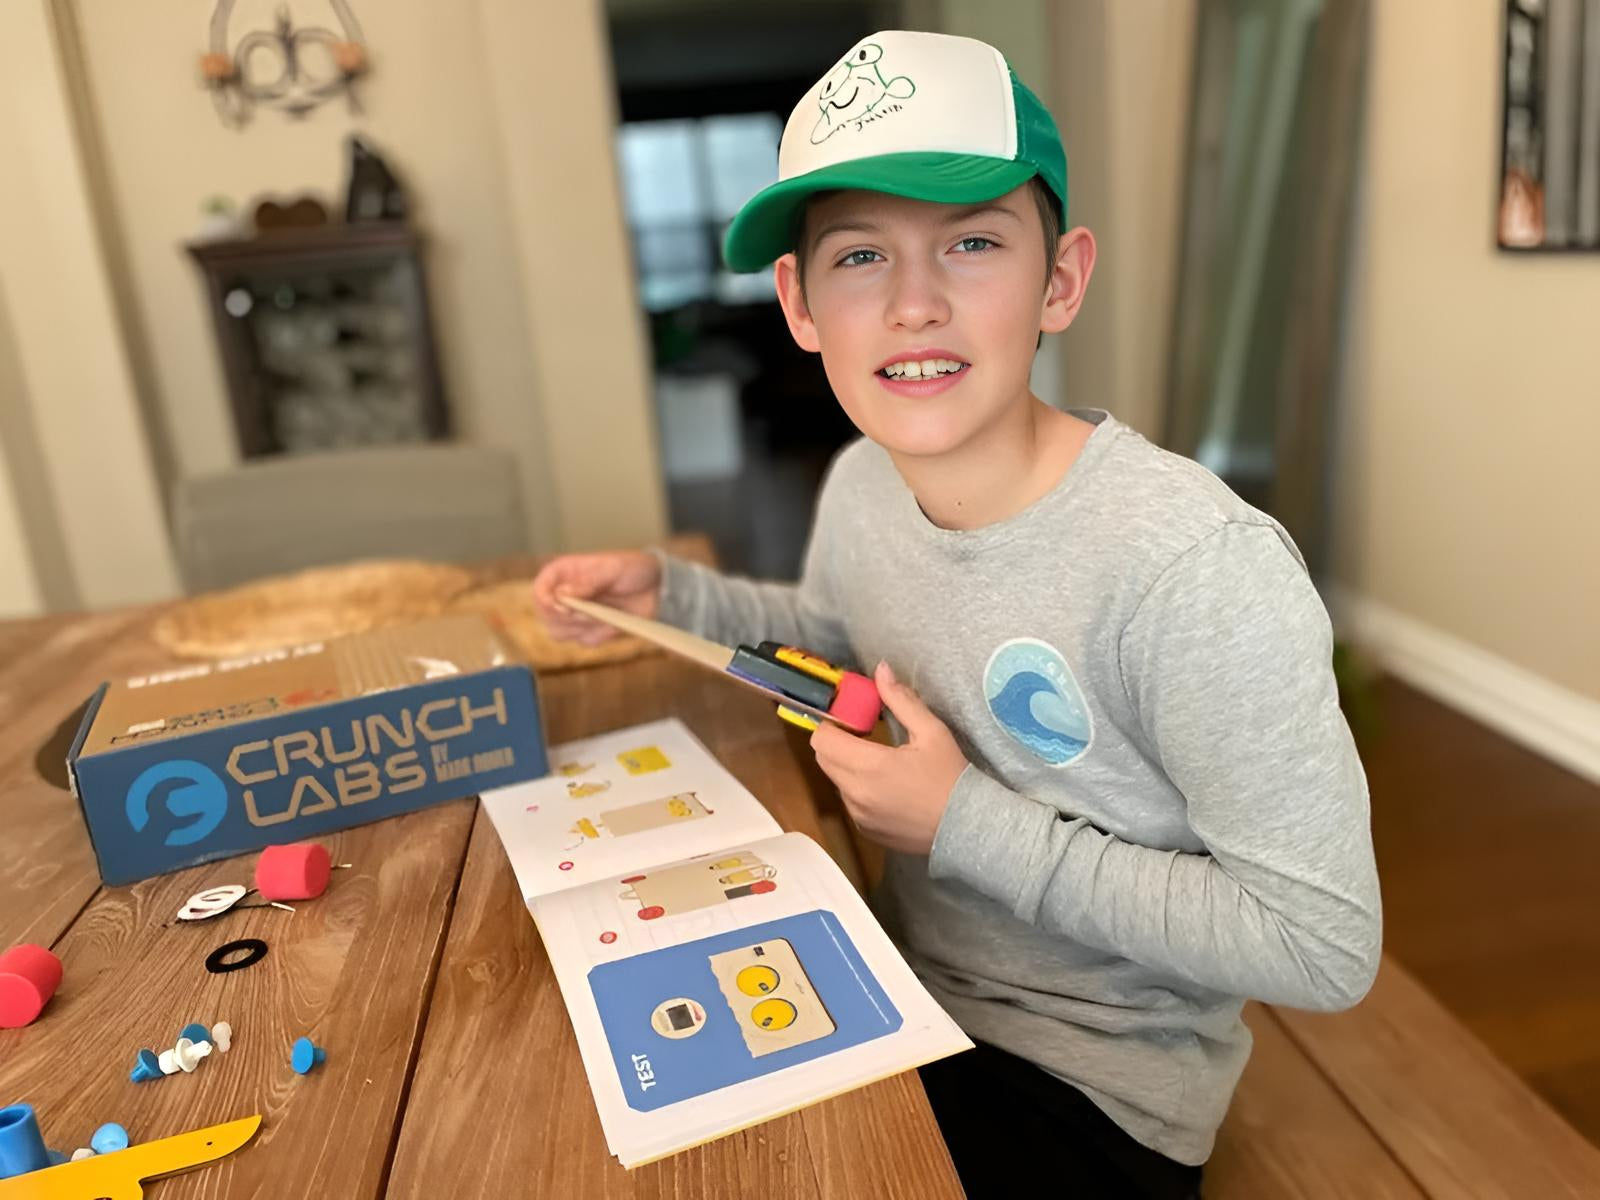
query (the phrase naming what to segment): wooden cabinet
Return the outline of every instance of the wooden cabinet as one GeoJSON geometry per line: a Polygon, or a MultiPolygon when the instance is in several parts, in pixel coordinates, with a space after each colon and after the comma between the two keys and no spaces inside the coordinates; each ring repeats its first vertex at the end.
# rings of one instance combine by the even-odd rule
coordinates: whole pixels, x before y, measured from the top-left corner
{"type": "Polygon", "coordinates": [[[442,439],[449,427],[429,309],[419,233],[402,223],[374,221],[270,232],[247,240],[196,242],[186,247],[203,271],[241,454],[246,457],[442,439]]]}

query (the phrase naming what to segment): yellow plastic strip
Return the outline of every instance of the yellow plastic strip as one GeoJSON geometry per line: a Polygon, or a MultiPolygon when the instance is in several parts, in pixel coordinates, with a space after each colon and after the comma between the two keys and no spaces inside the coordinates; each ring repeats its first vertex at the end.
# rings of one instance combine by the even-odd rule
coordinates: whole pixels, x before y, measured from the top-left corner
{"type": "Polygon", "coordinates": [[[815,731],[818,727],[818,721],[810,716],[796,711],[780,703],[777,707],[777,712],[780,718],[793,725],[809,731],[815,731]]]}
{"type": "Polygon", "coordinates": [[[844,671],[802,650],[792,647],[781,647],[775,655],[779,660],[829,684],[837,686],[844,676],[844,671]]]}

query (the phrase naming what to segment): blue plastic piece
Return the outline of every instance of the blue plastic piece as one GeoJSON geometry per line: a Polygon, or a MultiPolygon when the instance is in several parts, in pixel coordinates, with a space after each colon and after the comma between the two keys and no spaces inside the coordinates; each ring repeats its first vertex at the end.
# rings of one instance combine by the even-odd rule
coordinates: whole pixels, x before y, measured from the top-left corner
{"type": "Polygon", "coordinates": [[[323,1062],[327,1052],[322,1048],[314,1045],[308,1037],[301,1037],[293,1044],[291,1059],[292,1068],[297,1074],[305,1075],[315,1066],[323,1062]]]}
{"type": "Polygon", "coordinates": [[[160,1069],[158,1056],[152,1051],[148,1049],[141,1049],[137,1054],[136,1065],[130,1075],[131,1081],[138,1083],[163,1078],[163,1073],[160,1069]]]}
{"type": "Polygon", "coordinates": [[[0,1179],[8,1178],[53,1165],[42,1138],[32,1106],[27,1104],[15,1104],[0,1110],[0,1179]]]}
{"type": "Polygon", "coordinates": [[[62,1165],[70,1161],[69,1156],[64,1152],[52,1149],[47,1149],[47,1153],[50,1166],[57,1166],[62,1165]]]}
{"type": "Polygon", "coordinates": [[[113,1122],[102,1125],[91,1137],[90,1146],[97,1154],[107,1154],[126,1149],[129,1145],[129,1136],[126,1130],[119,1124],[113,1122]]]}
{"type": "Polygon", "coordinates": [[[180,1039],[188,1039],[193,1043],[204,1041],[208,1043],[212,1041],[212,1035],[206,1026],[198,1023],[190,1023],[184,1027],[178,1035],[180,1039]]]}

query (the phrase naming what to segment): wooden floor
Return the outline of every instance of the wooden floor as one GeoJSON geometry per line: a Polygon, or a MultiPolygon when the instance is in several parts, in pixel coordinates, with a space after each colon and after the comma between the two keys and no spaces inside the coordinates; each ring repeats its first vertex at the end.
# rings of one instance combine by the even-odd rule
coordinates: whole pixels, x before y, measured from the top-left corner
{"type": "Polygon", "coordinates": [[[1593,1143],[1600,1145],[1600,789],[1401,683],[1385,679],[1376,685],[1374,722],[1358,735],[1372,795],[1374,837],[1385,906],[1385,948],[1502,1059],[1593,1143]]]}

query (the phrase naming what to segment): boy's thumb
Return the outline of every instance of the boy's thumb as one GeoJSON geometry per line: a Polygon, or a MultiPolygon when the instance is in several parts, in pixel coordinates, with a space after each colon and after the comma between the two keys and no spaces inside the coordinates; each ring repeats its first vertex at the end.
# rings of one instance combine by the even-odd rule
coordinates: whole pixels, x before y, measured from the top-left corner
{"type": "Polygon", "coordinates": [[[874,680],[881,698],[890,711],[909,732],[914,732],[937,718],[914,691],[899,682],[892,669],[886,661],[881,661],[875,671],[874,680]]]}

